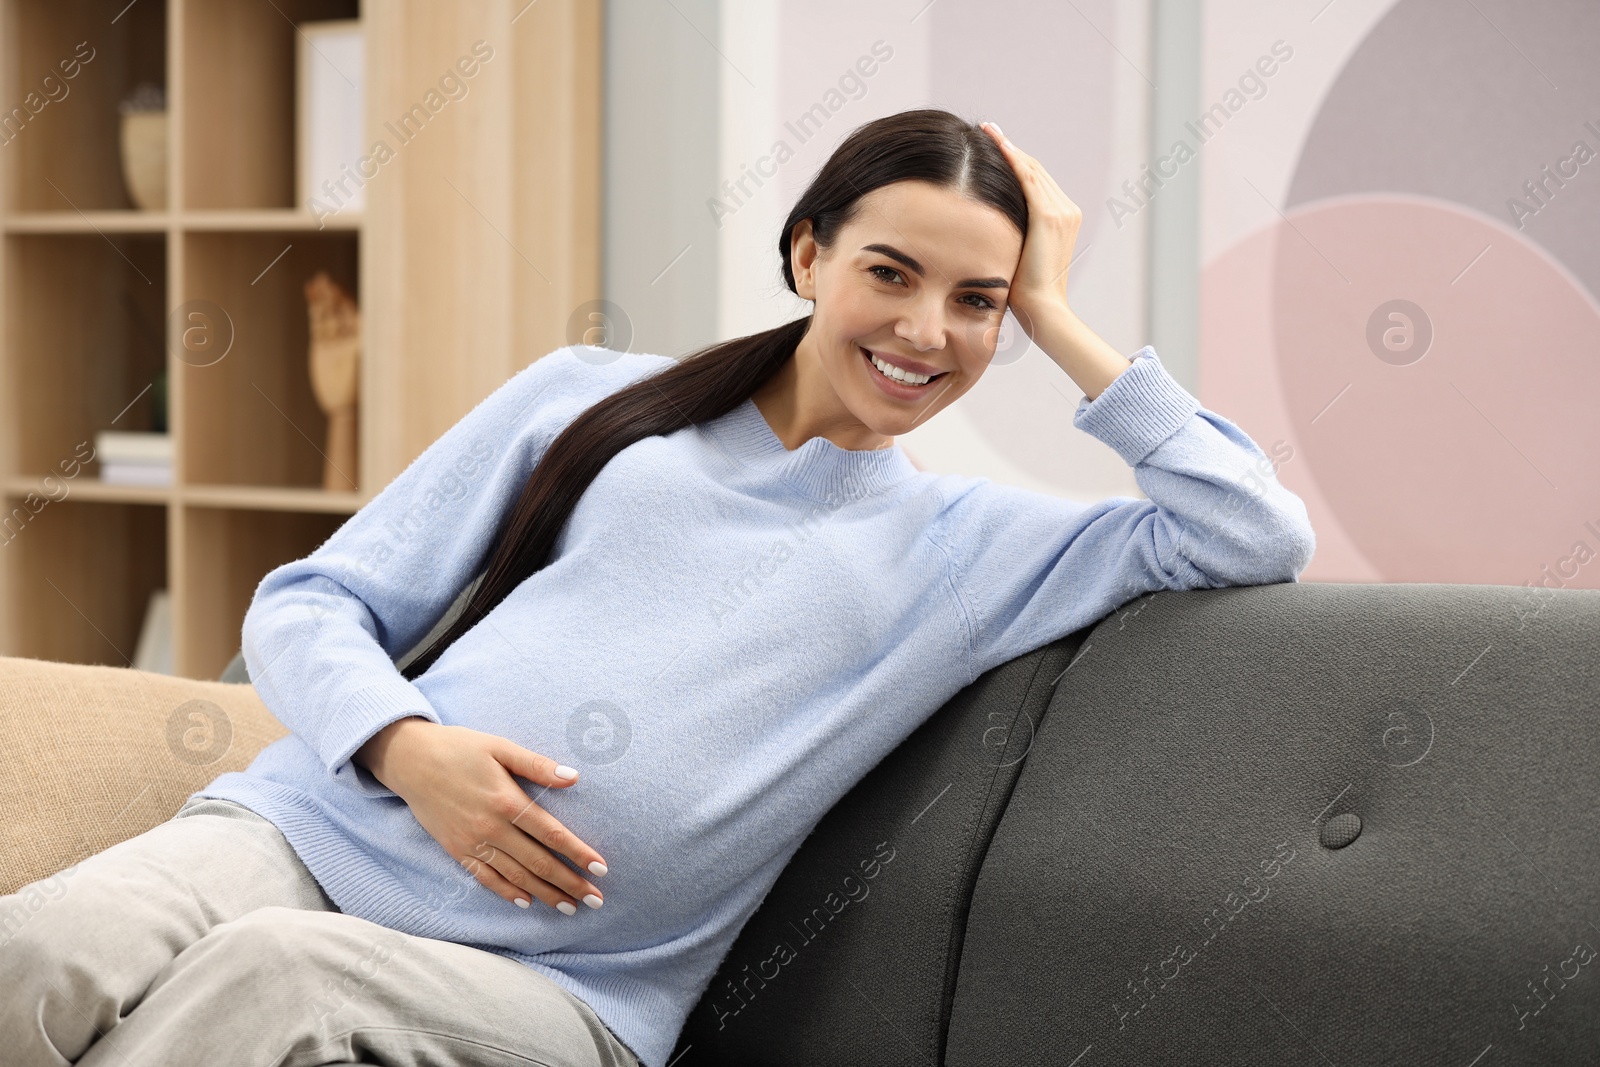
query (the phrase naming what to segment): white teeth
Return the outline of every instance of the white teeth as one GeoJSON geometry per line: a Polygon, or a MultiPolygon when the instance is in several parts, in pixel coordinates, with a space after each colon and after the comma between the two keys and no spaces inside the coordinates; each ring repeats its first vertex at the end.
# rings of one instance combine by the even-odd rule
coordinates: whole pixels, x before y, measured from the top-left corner
{"type": "Polygon", "coordinates": [[[869,352],[870,362],[882,373],[887,377],[913,385],[922,385],[931,380],[932,376],[916,374],[895,366],[884,361],[869,352]]]}

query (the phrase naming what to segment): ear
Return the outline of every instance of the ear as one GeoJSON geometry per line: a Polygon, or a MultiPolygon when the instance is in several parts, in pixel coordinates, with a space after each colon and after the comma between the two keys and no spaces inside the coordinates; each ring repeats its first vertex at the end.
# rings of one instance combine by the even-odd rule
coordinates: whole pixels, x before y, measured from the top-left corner
{"type": "Polygon", "coordinates": [[[815,287],[814,266],[819,250],[813,236],[811,219],[805,218],[796,223],[791,233],[791,269],[794,276],[797,295],[806,300],[815,300],[815,287]]]}

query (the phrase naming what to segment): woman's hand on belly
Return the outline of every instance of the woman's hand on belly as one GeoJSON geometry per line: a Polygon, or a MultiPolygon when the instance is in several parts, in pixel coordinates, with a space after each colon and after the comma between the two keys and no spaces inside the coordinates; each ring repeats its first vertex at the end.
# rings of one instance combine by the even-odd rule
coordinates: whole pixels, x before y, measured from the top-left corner
{"type": "Polygon", "coordinates": [[[546,758],[495,735],[413,716],[388,724],[359,748],[352,758],[403,799],[421,826],[485,886],[522,908],[530,906],[530,895],[570,915],[576,913],[577,899],[598,908],[603,899],[599,889],[556,857],[559,852],[598,876],[607,872],[602,857],[525,794],[512,775],[556,789],[575,783],[578,774],[546,758]]]}

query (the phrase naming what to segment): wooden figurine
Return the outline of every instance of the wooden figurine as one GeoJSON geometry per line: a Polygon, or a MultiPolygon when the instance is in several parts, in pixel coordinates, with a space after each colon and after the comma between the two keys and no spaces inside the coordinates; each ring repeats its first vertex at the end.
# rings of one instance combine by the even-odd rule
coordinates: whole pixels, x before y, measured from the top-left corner
{"type": "Polygon", "coordinates": [[[328,418],[323,485],[324,490],[351,491],[356,489],[358,454],[357,446],[359,365],[361,345],[360,312],[353,298],[324,271],[319,271],[304,285],[310,328],[310,374],[316,399],[328,418]]]}

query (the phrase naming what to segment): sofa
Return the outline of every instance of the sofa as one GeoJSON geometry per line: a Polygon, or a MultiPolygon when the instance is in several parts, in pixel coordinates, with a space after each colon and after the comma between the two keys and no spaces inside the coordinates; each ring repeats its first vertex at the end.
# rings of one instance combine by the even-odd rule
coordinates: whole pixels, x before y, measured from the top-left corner
{"type": "MultiPolygon", "coordinates": [[[[1229,1064],[1589,1064],[1600,1053],[1600,591],[1478,585],[1292,583],[1143,595],[1087,628],[988,672],[939,710],[823,817],[740,934],[680,1035],[673,1067],[724,1065],[1229,1064]]],[[[284,732],[247,684],[186,680],[105,667],[0,658],[0,892],[10,892],[170,816],[187,795],[284,732]]]]}

